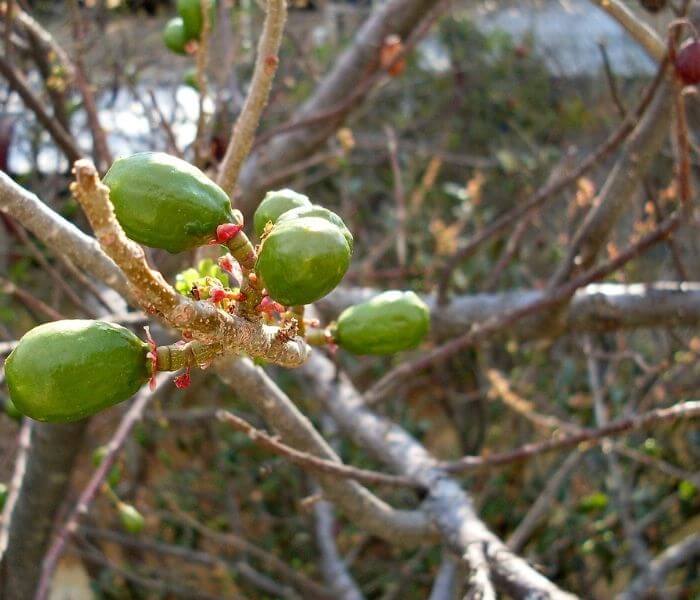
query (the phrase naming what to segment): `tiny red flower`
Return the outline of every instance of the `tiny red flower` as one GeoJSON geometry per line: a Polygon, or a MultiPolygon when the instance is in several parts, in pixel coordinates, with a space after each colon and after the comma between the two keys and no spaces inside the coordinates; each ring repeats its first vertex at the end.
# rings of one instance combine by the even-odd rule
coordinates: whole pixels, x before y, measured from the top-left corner
{"type": "Polygon", "coordinates": [[[268,297],[270,296],[265,296],[256,308],[257,311],[269,314],[277,313],[281,313],[285,311],[285,307],[273,300],[268,297]]]}
{"type": "Polygon", "coordinates": [[[210,297],[212,302],[216,304],[221,302],[226,297],[226,293],[224,289],[219,287],[215,287],[210,290],[210,297]]]}
{"type": "Polygon", "coordinates": [[[179,389],[184,389],[190,386],[191,381],[190,372],[189,366],[184,373],[174,378],[175,386],[179,389]]]}

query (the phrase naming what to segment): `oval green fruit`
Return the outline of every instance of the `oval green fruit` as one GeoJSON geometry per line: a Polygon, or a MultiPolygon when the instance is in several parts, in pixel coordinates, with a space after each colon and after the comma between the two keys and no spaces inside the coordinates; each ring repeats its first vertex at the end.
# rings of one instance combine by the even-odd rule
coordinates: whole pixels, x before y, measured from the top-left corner
{"type": "Polygon", "coordinates": [[[0,512],[3,510],[7,500],[8,494],[9,496],[9,491],[6,484],[2,483],[0,483],[0,512]]]}
{"type": "Polygon", "coordinates": [[[218,225],[226,223],[242,223],[240,212],[232,210],[227,194],[199,169],[178,158],[160,152],[143,152],[115,161],[103,180],[110,189],[110,198],[114,206],[116,216],[128,237],[142,244],[176,253],[203,245],[214,239],[218,225]]]}
{"type": "MultiPolygon", "coordinates": [[[[178,0],[177,5],[178,12],[184,23],[184,28],[187,40],[199,39],[202,31],[203,23],[201,0],[178,0]]],[[[210,23],[213,29],[216,13],[216,0],[209,0],[210,12],[210,23]]]]}
{"type": "Polygon", "coordinates": [[[429,331],[430,318],[428,306],[413,292],[387,291],[368,301],[348,308],[338,318],[335,339],[340,346],[355,354],[371,354],[376,355],[391,354],[416,347],[429,331]]]}
{"type": "Polygon", "coordinates": [[[12,401],[11,398],[7,398],[4,405],[5,413],[11,418],[18,421],[24,416],[19,412],[12,401]]]}
{"type": "MultiPolygon", "coordinates": [[[[106,478],[107,483],[113,488],[117,486],[121,479],[121,469],[119,465],[115,463],[111,468],[106,478]]],[[[92,460],[93,466],[98,467],[100,466],[107,454],[108,450],[107,446],[101,446],[96,448],[92,455],[92,460]]]]}
{"type": "Polygon", "coordinates": [[[129,330],[119,325],[89,320],[62,320],[38,326],[24,335],[5,363],[6,378],[11,398],[17,409],[23,414],[39,421],[64,422],[79,420],[131,397],[150,377],[149,346],[129,330]]]}
{"type": "Polygon", "coordinates": [[[139,533],[143,530],[145,522],[144,518],[136,508],[123,502],[119,502],[117,508],[122,526],[127,532],[135,534],[139,533]]]}
{"type": "Polygon", "coordinates": [[[197,77],[197,68],[190,68],[184,73],[183,80],[184,84],[190,87],[196,91],[199,91],[199,83],[197,77]]]}
{"type": "Polygon", "coordinates": [[[254,229],[255,233],[259,238],[262,235],[268,222],[274,224],[281,215],[289,210],[301,207],[310,207],[311,203],[308,197],[289,189],[284,189],[268,192],[257,208],[254,214],[254,229]]]}
{"type": "Polygon", "coordinates": [[[334,289],[342,279],[349,265],[352,252],[343,234],[339,228],[325,220],[317,217],[307,217],[293,220],[275,225],[262,244],[255,269],[262,280],[271,298],[287,306],[303,305],[316,301],[334,289]]]}
{"type": "Polygon", "coordinates": [[[186,54],[186,50],[185,48],[187,41],[184,25],[182,18],[177,17],[168,21],[163,31],[163,40],[167,48],[173,52],[182,55],[186,54]]]}
{"type": "Polygon", "coordinates": [[[310,206],[301,206],[287,211],[280,215],[275,223],[279,224],[300,218],[309,217],[316,217],[324,219],[338,227],[343,234],[352,252],[354,245],[354,240],[352,235],[340,216],[328,209],[319,205],[312,205],[310,206]]]}

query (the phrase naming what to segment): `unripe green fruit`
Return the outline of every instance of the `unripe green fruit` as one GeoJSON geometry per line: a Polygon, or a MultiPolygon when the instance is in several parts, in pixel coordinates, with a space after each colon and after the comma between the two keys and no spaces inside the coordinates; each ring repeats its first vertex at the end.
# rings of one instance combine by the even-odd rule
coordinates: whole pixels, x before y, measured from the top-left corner
{"type": "Polygon", "coordinates": [[[131,397],[150,377],[149,346],[129,330],[119,325],[89,320],[62,320],[38,326],[24,335],[5,363],[5,372],[10,395],[17,409],[23,414],[39,421],[64,422],[79,420],[131,397]]]}
{"type": "Polygon", "coordinates": [[[284,213],[290,210],[300,207],[310,207],[311,203],[307,196],[298,193],[290,189],[284,189],[268,192],[257,208],[254,214],[254,231],[257,236],[261,237],[268,222],[270,222],[274,225],[278,218],[284,213]]]}
{"type": "MultiPolygon", "coordinates": [[[[121,470],[118,464],[114,464],[107,475],[106,481],[111,487],[115,487],[121,479],[121,470]]],[[[95,467],[99,467],[107,454],[108,450],[106,446],[101,446],[96,448],[92,455],[92,462],[95,467]]]]}
{"type": "Polygon", "coordinates": [[[335,288],[343,277],[349,265],[352,252],[343,234],[339,228],[325,220],[317,217],[307,217],[293,220],[275,225],[262,244],[255,268],[271,298],[285,305],[290,306],[309,304],[323,297],[335,288]]]}
{"type": "Polygon", "coordinates": [[[163,31],[163,41],[168,49],[175,53],[185,55],[186,51],[185,47],[187,42],[184,25],[182,18],[177,17],[168,21],[163,31]]]}
{"type": "Polygon", "coordinates": [[[376,355],[391,354],[416,347],[426,335],[429,329],[430,319],[429,310],[425,303],[413,292],[387,291],[368,301],[348,308],[339,316],[334,337],[337,344],[355,354],[371,354],[376,355]]]}
{"type": "Polygon", "coordinates": [[[233,211],[227,194],[200,170],[181,159],[160,152],[143,152],[115,161],[103,180],[110,189],[110,198],[114,206],[116,216],[128,237],[142,244],[176,253],[206,244],[215,238],[217,226],[226,223],[242,224],[242,217],[239,211],[233,211]]]}
{"type": "Polygon", "coordinates": [[[4,408],[6,414],[11,418],[15,420],[20,420],[23,415],[19,412],[14,404],[10,398],[6,398],[4,408]]]}
{"type": "MultiPolygon", "coordinates": [[[[183,19],[186,36],[188,40],[194,39],[199,40],[203,26],[203,20],[201,0],[178,0],[177,5],[178,12],[183,19]]],[[[216,11],[216,0],[209,0],[210,11],[209,16],[210,25],[212,30],[215,21],[216,11]]]]}
{"type": "Polygon", "coordinates": [[[9,491],[6,484],[2,483],[0,483],[0,511],[2,511],[3,510],[6,503],[9,492],[9,491]]]}
{"type": "Polygon", "coordinates": [[[144,517],[131,505],[121,502],[117,505],[120,521],[122,526],[128,533],[137,534],[143,530],[145,522],[144,517]]]}
{"type": "Polygon", "coordinates": [[[343,234],[352,252],[354,245],[354,240],[352,235],[340,216],[326,208],[318,205],[312,205],[310,206],[301,206],[287,211],[280,215],[276,222],[279,224],[300,218],[311,217],[316,217],[324,219],[338,227],[343,234]]]}
{"type": "Polygon", "coordinates": [[[197,91],[199,91],[199,83],[197,77],[197,68],[190,68],[184,73],[183,80],[184,84],[192,88],[197,91]]]}

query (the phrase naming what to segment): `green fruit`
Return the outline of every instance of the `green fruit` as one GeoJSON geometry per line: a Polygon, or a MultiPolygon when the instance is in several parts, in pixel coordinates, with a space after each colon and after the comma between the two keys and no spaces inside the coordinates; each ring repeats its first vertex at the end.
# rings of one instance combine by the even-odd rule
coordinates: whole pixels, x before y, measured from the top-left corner
{"type": "Polygon", "coordinates": [[[336,287],[343,277],[349,265],[352,252],[343,234],[339,228],[325,220],[317,217],[307,217],[293,220],[275,225],[262,244],[255,269],[272,299],[289,306],[309,304],[323,297],[336,287]]]}
{"type": "Polygon", "coordinates": [[[118,511],[121,524],[127,532],[135,534],[139,533],[143,530],[145,522],[144,517],[131,505],[121,502],[117,506],[118,511]]]}
{"type": "MultiPolygon", "coordinates": [[[[107,475],[107,482],[111,487],[115,487],[121,479],[121,470],[118,464],[114,464],[107,475]]],[[[92,455],[92,462],[95,467],[99,467],[107,454],[108,450],[106,446],[101,446],[96,448],[92,455]]]]}
{"type": "MultiPolygon", "coordinates": [[[[177,10],[183,20],[185,33],[188,40],[194,39],[199,40],[203,26],[203,20],[201,0],[178,0],[177,5],[177,10]]],[[[210,12],[209,18],[212,30],[215,19],[216,13],[216,0],[209,0],[210,12]]]]}
{"type": "Polygon", "coordinates": [[[310,207],[311,205],[309,198],[290,189],[283,189],[281,190],[268,192],[257,208],[254,215],[254,228],[255,234],[259,237],[262,235],[268,222],[275,223],[282,214],[292,209],[299,207],[310,207]]]}
{"type": "Polygon", "coordinates": [[[340,216],[326,208],[318,205],[312,205],[310,206],[301,206],[287,211],[280,215],[276,222],[280,224],[289,221],[299,218],[310,217],[316,217],[324,219],[338,227],[343,234],[352,252],[354,245],[354,240],[352,235],[340,216]]]}
{"type": "Polygon", "coordinates": [[[197,77],[197,68],[190,68],[184,73],[183,80],[184,84],[192,88],[197,91],[199,91],[199,83],[197,77]]]}
{"type": "Polygon", "coordinates": [[[23,414],[39,421],[64,422],[79,420],[131,397],[150,377],[149,346],[129,330],[119,325],[87,320],[62,320],[38,326],[24,335],[5,363],[6,378],[11,398],[18,410],[23,414]]]}
{"type": "Polygon", "coordinates": [[[201,171],[183,160],[163,153],[153,152],[143,152],[115,161],[103,180],[110,189],[110,196],[118,220],[129,238],[142,244],[176,253],[206,244],[215,238],[217,225],[227,223],[242,223],[240,212],[232,210],[229,199],[225,192],[201,171]]]}
{"type": "Polygon", "coordinates": [[[391,354],[416,347],[428,333],[430,321],[429,310],[425,303],[413,292],[387,291],[368,301],[348,308],[338,318],[335,340],[342,347],[355,354],[391,354]]]}
{"type": "Polygon", "coordinates": [[[10,398],[6,398],[4,408],[6,414],[11,418],[15,420],[20,420],[23,415],[19,412],[14,404],[10,398]]]}
{"type": "Polygon", "coordinates": [[[0,510],[1,512],[4,508],[9,492],[6,484],[2,483],[0,483],[0,510]]]}
{"type": "Polygon", "coordinates": [[[188,40],[185,33],[184,23],[182,18],[177,17],[168,21],[163,31],[163,40],[167,48],[175,53],[185,55],[186,51],[185,47],[188,40]]]}

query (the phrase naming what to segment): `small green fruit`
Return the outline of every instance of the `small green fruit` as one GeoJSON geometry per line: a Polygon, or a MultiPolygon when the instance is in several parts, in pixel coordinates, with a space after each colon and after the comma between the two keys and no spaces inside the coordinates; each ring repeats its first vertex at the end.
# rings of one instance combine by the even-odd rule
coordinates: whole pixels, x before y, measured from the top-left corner
{"type": "MultiPolygon", "coordinates": [[[[194,39],[199,40],[203,25],[203,20],[201,0],[178,0],[177,5],[178,12],[183,20],[184,24],[185,33],[188,40],[194,39]]],[[[216,11],[216,0],[209,0],[210,12],[209,18],[212,29],[215,21],[216,11]]]]}
{"type": "Polygon", "coordinates": [[[147,246],[164,249],[172,253],[176,253],[206,244],[215,238],[217,226],[226,223],[242,224],[242,217],[239,211],[233,211],[227,194],[200,170],[181,159],[160,152],[143,152],[115,161],[103,180],[110,189],[110,198],[114,206],[116,216],[128,237],[147,246]]]}
{"type": "Polygon", "coordinates": [[[0,483],[0,512],[3,510],[6,503],[9,492],[9,491],[6,484],[2,483],[0,483]]]}
{"type": "Polygon", "coordinates": [[[298,193],[290,189],[283,189],[281,190],[268,192],[257,208],[254,215],[254,228],[256,236],[261,237],[268,222],[274,224],[283,213],[298,207],[310,207],[311,203],[307,196],[298,193]]]}
{"type": "Polygon", "coordinates": [[[149,346],[129,330],[119,325],[89,320],[62,320],[38,326],[24,335],[5,363],[6,377],[11,399],[22,414],[40,421],[55,422],[68,422],[84,418],[129,398],[150,378],[149,346]]]}
{"type": "Polygon", "coordinates": [[[352,252],[340,228],[317,216],[292,220],[274,226],[262,244],[255,269],[272,299],[289,306],[309,304],[323,297],[335,288],[343,277],[349,265],[352,252]]]}
{"type": "Polygon", "coordinates": [[[338,319],[335,335],[336,342],[342,347],[355,354],[371,354],[376,355],[391,354],[416,347],[426,335],[429,329],[430,319],[429,310],[425,303],[413,292],[387,291],[366,302],[350,307],[343,312],[338,319]]]}
{"type": "Polygon", "coordinates": [[[199,91],[199,83],[197,77],[197,68],[190,68],[184,73],[183,80],[184,84],[190,87],[196,91],[199,91]]]}
{"type": "Polygon", "coordinates": [[[145,522],[144,517],[131,505],[121,502],[118,503],[117,508],[122,527],[128,532],[134,534],[138,534],[143,530],[145,522]]]}
{"type": "Polygon", "coordinates": [[[301,206],[287,211],[280,215],[276,222],[280,224],[289,221],[300,218],[311,217],[316,217],[324,219],[338,227],[343,234],[352,252],[354,245],[354,240],[352,235],[340,216],[326,208],[318,205],[312,205],[310,206],[301,206]]]}
{"type": "Polygon", "coordinates": [[[185,32],[184,23],[182,18],[177,17],[168,21],[163,31],[163,40],[167,48],[173,52],[182,55],[186,54],[186,48],[187,38],[185,32]]]}
{"type": "MultiPolygon", "coordinates": [[[[111,487],[115,487],[121,479],[121,470],[118,464],[114,464],[110,470],[106,478],[107,482],[111,487]]],[[[108,450],[106,446],[101,446],[96,448],[92,455],[92,462],[95,467],[99,467],[106,455],[108,450]]]]}

